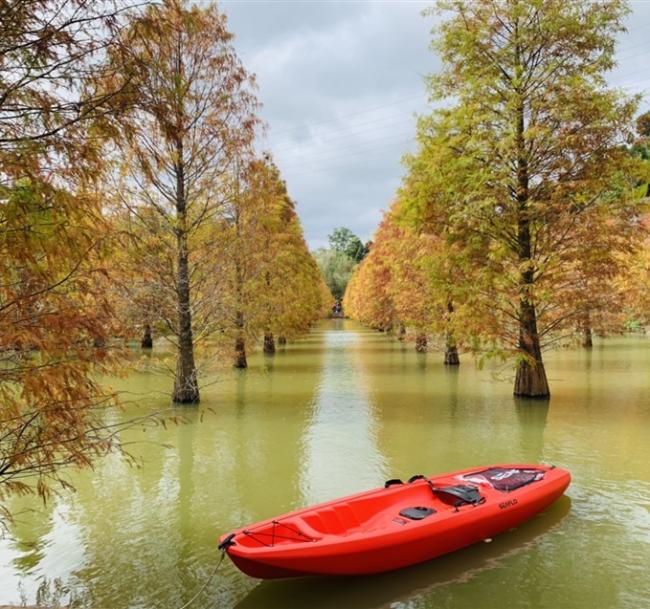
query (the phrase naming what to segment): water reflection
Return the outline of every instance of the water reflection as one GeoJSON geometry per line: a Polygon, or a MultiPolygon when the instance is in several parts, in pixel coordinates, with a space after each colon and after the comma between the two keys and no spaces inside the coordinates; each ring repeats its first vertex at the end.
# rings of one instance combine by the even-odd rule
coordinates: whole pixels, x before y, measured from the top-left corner
{"type": "Polygon", "coordinates": [[[300,449],[304,456],[304,464],[301,471],[301,487],[304,503],[310,504],[376,486],[385,479],[385,465],[376,443],[376,421],[367,400],[365,384],[354,363],[350,353],[359,346],[360,336],[358,332],[345,330],[344,320],[336,319],[333,330],[325,333],[323,347],[325,351],[322,374],[316,394],[312,417],[300,449]]]}
{"type": "Polygon", "coordinates": [[[355,352],[355,362],[369,390],[368,395],[378,426],[379,447],[389,467],[389,477],[407,478],[416,473],[437,473],[497,462],[533,462],[541,460],[544,450],[544,427],[549,406],[548,402],[526,402],[528,409],[513,399],[509,383],[495,380],[488,371],[477,369],[468,358],[460,367],[445,366],[440,354],[434,351],[423,354],[393,346],[396,342],[382,336],[383,345],[376,349],[360,349],[355,352]]]}
{"type": "MultiPolygon", "coordinates": [[[[294,356],[279,356],[269,370],[270,357],[252,356],[247,372],[234,371],[204,392],[200,410],[178,409],[186,424],[130,431],[122,436],[143,466],[133,468],[116,455],[99,462],[94,471],[74,474],[75,494],[65,493],[47,505],[47,509],[30,513],[12,526],[11,535],[0,542],[0,603],[32,602],[38,597],[78,607],[131,607],[180,606],[193,595],[212,570],[217,559],[216,540],[218,534],[238,526],[298,507],[302,502],[299,482],[301,455],[299,447],[305,435],[322,367],[322,349],[301,354],[302,343],[290,346],[294,356]]],[[[228,584],[238,573],[226,570],[220,585],[205,592],[203,603],[221,604],[249,590],[256,582],[237,582],[236,592],[228,584]]],[[[152,386],[149,373],[135,373],[129,380],[129,390],[138,395],[152,386]]],[[[150,397],[150,408],[157,408],[166,403],[150,397]]],[[[33,506],[35,502],[23,499],[22,503],[33,506]]]]}
{"type": "Polygon", "coordinates": [[[550,400],[525,400],[514,398],[516,416],[519,426],[519,432],[518,436],[519,444],[519,453],[526,456],[525,460],[531,463],[541,462],[545,462],[544,449],[545,445],[544,436],[550,404],[550,400]]]}

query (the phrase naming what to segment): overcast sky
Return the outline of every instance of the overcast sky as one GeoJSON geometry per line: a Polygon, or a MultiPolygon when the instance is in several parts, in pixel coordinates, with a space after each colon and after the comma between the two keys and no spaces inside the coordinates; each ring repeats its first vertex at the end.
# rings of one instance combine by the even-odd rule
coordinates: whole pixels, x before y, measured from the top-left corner
{"type": "MultiPolygon", "coordinates": [[[[256,75],[264,120],[268,126],[264,147],[272,152],[295,202],[311,249],[327,245],[327,235],[337,226],[348,226],[364,240],[370,239],[404,172],[399,159],[413,147],[416,114],[426,112],[427,104],[423,76],[435,72],[441,64],[428,48],[433,20],[420,14],[432,2],[412,1],[385,1],[223,0],[219,5],[227,13],[236,48],[247,69],[256,75]]],[[[648,108],[650,96],[650,0],[631,2],[633,12],[628,22],[628,33],[621,38],[618,54],[619,66],[611,75],[610,82],[629,91],[646,93],[642,108],[648,108]]]]}

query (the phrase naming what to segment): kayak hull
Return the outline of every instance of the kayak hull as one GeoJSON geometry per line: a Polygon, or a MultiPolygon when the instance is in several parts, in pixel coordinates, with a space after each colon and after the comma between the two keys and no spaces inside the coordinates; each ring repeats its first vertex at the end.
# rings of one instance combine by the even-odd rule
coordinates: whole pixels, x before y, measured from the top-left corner
{"type": "MultiPolygon", "coordinates": [[[[360,493],[293,512],[236,531],[225,545],[229,557],[240,570],[253,577],[265,579],[294,577],[308,575],[365,575],[393,570],[426,561],[492,537],[518,526],[546,508],[563,494],[571,480],[567,470],[545,466],[520,464],[491,466],[461,471],[360,493]],[[476,474],[485,471],[509,472],[516,471],[539,472],[540,479],[516,489],[497,489],[488,481],[482,482],[476,474]],[[475,487],[480,495],[480,502],[464,503],[444,491],[458,484],[475,487]],[[401,515],[402,510],[414,507],[433,512],[421,520],[412,520],[401,515]]],[[[222,536],[222,544],[230,536],[222,536]]],[[[503,486],[503,480],[494,483],[503,486]]]]}

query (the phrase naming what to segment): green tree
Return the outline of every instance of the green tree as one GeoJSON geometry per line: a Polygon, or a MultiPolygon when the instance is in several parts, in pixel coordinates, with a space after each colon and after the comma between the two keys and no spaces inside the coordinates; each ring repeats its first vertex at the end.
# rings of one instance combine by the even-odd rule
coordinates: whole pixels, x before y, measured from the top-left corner
{"type": "Polygon", "coordinates": [[[345,252],[337,249],[328,249],[322,248],[313,253],[324,279],[333,296],[338,299],[342,298],[349,280],[356,265],[356,261],[345,252]]]}
{"type": "Polygon", "coordinates": [[[367,253],[367,248],[363,243],[350,229],[343,227],[338,227],[328,237],[331,248],[336,251],[345,253],[356,262],[361,262],[367,253]]]}

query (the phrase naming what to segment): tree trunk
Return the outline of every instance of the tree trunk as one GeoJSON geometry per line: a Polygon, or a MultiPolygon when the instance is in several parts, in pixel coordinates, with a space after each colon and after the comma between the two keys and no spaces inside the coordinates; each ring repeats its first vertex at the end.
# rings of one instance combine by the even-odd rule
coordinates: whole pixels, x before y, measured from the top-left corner
{"type": "Polygon", "coordinates": [[[189,276],[186,235],[183,231],[178,231],[179,252],[178,257],[177,309],[179,330],[176,373],[172,399],[176,403],[198,403],[200,399],[194,359],[192,321],[190,303],[189,276]]]}
{"type": "Polygon", "coordinates": [[[235,346],[235,354],[234,367],[240,369],[247,369],[247,359],[245,345],[245,339],[241,336],[236,339],[235,346]]]}
{"type": "MultiPolygon", "coordinates": [[[[235,206],[235,217],[236,243],[234,260],[235,264],[236,298],[236,305],[237,309],[235,317],[236,338],[235,343],[235,352],[234,367],[238,369],[247,369],[247,363],[245,329],[245,309],[243,292],[244,282],[244,276],[242,267],[241,248],[242,239],[241,222],[241,208],[239,204],[235,206]]],[[[240,200],[240,171],[239,162],[236,163],[236,198],[239,203],[240,200]]]]}
{"type": "Polygon", "coordinates": [[[398,339],[401,343],[405,340],[406,336],[406,329],[403,323],[399,325],[398,335],[398,339]]]}
{"type": "Polygon", "coordinates": [[[582,329],[582,344],[583,348],[591,349],[593,346],[592,329],[591,324],[590,315],[588,311],[583,318],[582,329]]]}
{"type": "Polygon", "coordinates": [[[456,342],[453,332],[449,329],[452,316],[454,312],[454,307],[452,301],[448,299],[447,304],[447,320],[448,328],[445,339],[445,351],[444,364],[450,366],[458,366],[460,362],[456,342]]]}
{"type": "Polygon", "coordinates": [[[150,324],[146,323],[144,326],[143,335],[141,341],[141,348],[146,349],[152,349],[153,345],[152,333],[150,324]]]}
{"type": "Polygon", "coordinates": [[[270,332],[266,332],[264,335],[263,352],[267,354],[274,354],[276,349],[275,346],[274,335],[270,332]]]}
{"type": "Polygon", "coordinates": [[[237,328],[237,337],[235,343],[235,351],[234,368],[243,369],[247,368],[247,360],[245,344],[245,338],[243,330],[244,326],[244,321],[243,314],[240,310],[236,315],[236,319],[235,323],[237,328]]]}
{"type": "Polygon", "coordinates": [[[519,362],[517,367],[514,390],[514,395],[525,397],[549,397],[550,393],[544,366],[542,360],[540,344],[536,321],[535,307],[523,298],[520,305],[520,325],[519,348],[523,357],[519,362]]]}
{"type": "Polygon", "coordinates": [[[287,341],[286,337],[282,335],[278,337],[278,344],[281,345],[286,345],[287,341]]]}
{"type": "Polygon", "coordinates": [[[518,347],[522,356],[517,366],[513,395],[525,397],[549,397],[550,393],[541,353],[540,339],[537,327],[536,309],[533,298],[533,291],[535,279],[532,255],[529,209],[529,183],[527,149],[524,138],[525,124],[524,100],[521,95],[516,111],[517,179],[516,195],[518,210],[517,251],[521,270],[520,277],[519,336],[518,347]]]}
{"type": "Polygon", "coordinates": [[[426,353],[427,349],[427,338],[426,334],[420,333],[416,335],[415,348],[416,352],[421,353],[426,353]]]}
{"type": "Polygon", "coordinates": [[[176,284],[178,327],[179,331],[177,353],[177,364],[172,399],[174,403],[198,403],[200,398],[193,349],[193,336],[190,285],[189,258],[184,174],[183,151],[182,142],[177,139],[177,147],[178,159],[176,163],[176,214],[177,226],[175,230],[177,241],[177,275],[176,284]]]}
{"type": "Polygon", "coordinates": [[[451,333],[447,333],[446,340],[445,355],[444,360],[444,364],[450,366],[458,366],[460,363],[457,347],[455,342],[451,333]]]}

